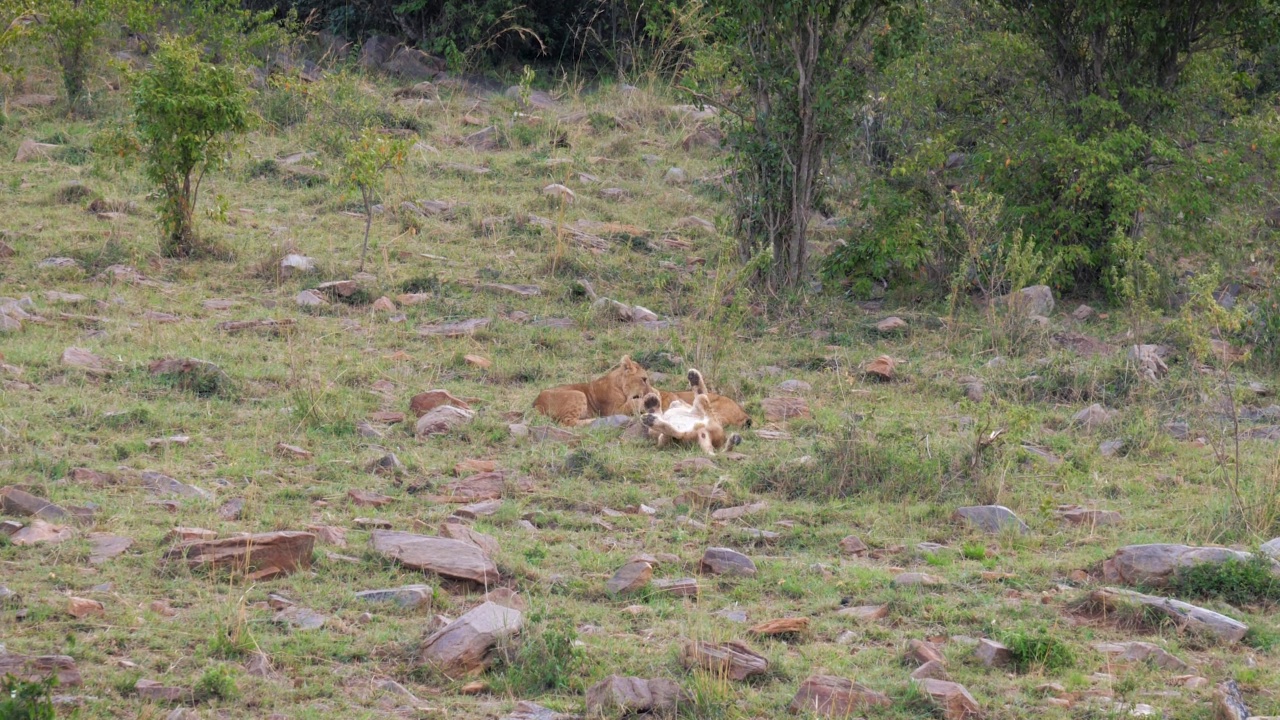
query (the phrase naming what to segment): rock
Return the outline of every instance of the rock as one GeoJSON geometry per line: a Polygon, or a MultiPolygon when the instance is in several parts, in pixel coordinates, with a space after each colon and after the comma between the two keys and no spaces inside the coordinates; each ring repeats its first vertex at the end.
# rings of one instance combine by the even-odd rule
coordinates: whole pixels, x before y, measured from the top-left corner
{"type": "Polygon", "coordinates": [[[14,162],[32,162],[47,159],[52,155],[50,154],[60,146],[44,143],[40,143],[30,140],[24,140],[19,146],[14,158],[14,162]]]}
{"type": "Polygon", "coordinates": [[[487,318],[476,318],[458,322],[426,325],[418,326],[417,331],[420,336],[428,336],[452,338],[471,336],[480,330],[488,326],[491,321],[487,318]]]}
{"type": "Polygon", "coordinates": [[[1058,517],[1064,521],[1076,525],[1083,525],[1092,527],[1119,524],[1123,518],[1119,512],[1084,508],[1071,508],[1057,511],[1058,517]]]}
{"type": "Polygon", "coordinates": [[[675,185],[681,185],[688,182],[687,174],[684,170],[678,167],[671,167],[666,172],[663,179],[665,183],[675,185]]]}
{"type": "Polygon", "coordinates": [[[58,544],[72,538],[72,531],[64,526],[54,525],[39,519],[35,519],[29,524],[19,529],[9,535],[10,542],[16,546],[27,546],[39,544],[58,544]]]}
{"type": "Polygon", "coordinates": [[[519,701],[511,714],[504,716],[499,720],[577,720],[576,716],[558,713],[550,709],[529,701],[519,701]]]}
{"type": "Polygon", "coordinates": [[[682,663],[688,668],[698,667],[711,672],[717,677],[727,677],[732,680],[741,681],[755,675],[763,675],[768,671],[769,661],[740,642],[730,642],[719,644],[700,641],[690,641],[685,644],[682,656],[682,663]]]}
{"type": "Polygon", "coordinates": [[[439,407],[447,405],[467,410],[471,409],[469,404],[445,390],[436,389],[415,395],[410,402],[410,408],[416,417],[420,417],[439,407]]]}
{"type": "Polygon", "coordinates": [[[619,568],[606,584],[606,590],[611,594],[617,595],[631,593],[639,590],[648,585],[653,575],[653,568],[650,563],[642,561],[638,562],[632,561],[619,568]]]}
{"type": "Polygon", "coordinates": [[[887,355],[881,355],[866,366],[865,371],[868,376],[883,381],[891,381],[895,378],[896,372],[896,361],[891,357],[887,355]]]}
{"type": "Polygon", "coordinates": [[[443,70],[443,62],[420,50],[403,46],[396,49],[382,65],[382,69],[394,75],[411,80],[428,80],[435,79],[443,70]]]}
{"type": "Polygon", "coordinates": [[[133,544],[133,539],[102,533],[90,533],[89,538],[91,545],[89,563],[95,565],[100,565],[105,563],[109,560],[126,552],[133,544]]]}
{"type": "Polygon", "coordinates": [[[15,256],[17,252],[14,248],[2,239],[0,239],[0,259],[10,258],[15,256]]]}
{"type": "Polygon", "coordinates": [[[356,506],[363,507],[381,507],[394,502],[394,498],[370,491],[355,489],[348,490],[348,497],[356,506]]]}
{"type": "Polygon", "coordinates": [[[371,543],[375,551],[412,569],[427,571],[452,579],[468,580],[479,583],[491,584],[501,579],[496,566],[480,547],[470,543],[452,539],[419,535],[395,531],[374,531],[371,535],[371,543]]]}
{"type": "Polygon", "coordinates": [[[943,680],[926,678],[917,682],[918,685],[932,700],[937,707],[941,709],[945,720],[964,720],[981,716],[981,711],[976,701],[963,685],[943,680]]]}
{"type": "Polygon", "coordinates": [[[347,545],[345,535],[346,529],[341,527],[322,525],[309,525],[306,530],[313,533],[320,542],[333,545],[344,549],[347,545]]]}
{"type": "Polygon", "coordinates": [[[655,580],[651,583],[655,590],[661,593],[679,597],[697,597],[699,589],[695,578],[681,578],[679,579],[669,579],[655,580]]]}
{"type": "Polygon", "coordinates": [[[1082,322],[1091,319],[1095,314],[1094,308],[1086,304],[1080,304],[1072,313],[1073,318],[1082,322]]]}
{"type": "Polygon", "coordinates": [[[1011,651],[1004,645],[994,640],[985,637],[979,641],[974,655],[987,667],[1007,665],[1012,662],[1013,657],[1011,651]]]}
{"type": "Polygon", "coordinates": [[[1125,448],[1125,441],[1117,439],[1102,441],[1099,446],[1099,453],[1104,457],[1115,457],[1125,448]]]}
{"type": "Polygon", "coordinates": [[[1227,642],[1239,642],[1248,631],[1248,626],[1224,615],[1177,600],[1147,595],[1124,589],[1107,587],[1093,592],[1090,596],[1091,601],[1101,607],[1111,609],[1124,602],[1139,604],[1156,610],[1168,616],[1180,627],[1187,628],[1213,635],[1227,642]]]}
{"type": "Polygon", "coordinates": [[[1113,419],[1117,412],[1104,408],[1102,405],[1095,403],[1076,413],[1072,419],[1072,423],[1077,426],[1081,427],[1087,431],[1091,431],[1108,423],[1113,419]]]}
{"type": "Polygon", "coordinates": [[[499,499],[494,499],[470,504],[457,508],[454,512],[454,516],[466,519],[475,519],[479,517],[493,515],[501,508],[503,502],[499,499]]]}
{"type": "Polygon", "coordinates": [[[1163,346],[1147,344],[1139,344],[1130,346],[1127,357],[1128,361],[1134,364],[1140,374],[1149,380],[1154,381],[1164,377],[1168,372],[1168,368],[1163,358],[1169,350],[1163,346]]]}
{"type": "Polygon", "coordinates": [[[81,370],[87,374],[101,376],[109,374],[112,370],[110,361],[82,348],[68,347],[62,354],[61,359],[62,365],[81,370]]]}
{"type": "Polygon", "coordinates": [[[1000,300],[1010,307],[1031,316],[1050,316],[1055,308],[1055,302],[1051,288],[1045,285],[1034,285],[1005,296],[1000,300]]]}
{"type": "Polygon", "coordinates": [[[803,681],[789,706],[790,713],[796,714],[807,712],[824,717],[845,719],[853,717],[858,711],[866,708],[887,706],[892,703],[887,696],[848,679],[825,675],[813,675],[803,681]]]}
{"type": "Polygon", "coordinates": [[[246,501],[242,498],[232,498],[223,503],[218,509],[217,513],[220,518],[227,521],[235,521],[241,518],[246,501]]]}
{"type": "Polygon", "coordinates": [[[802,634],[807,632],[809,628],[809,617],[792,617],[771,620],[758,624],[749,629],[750,634],[762,636],[771,636],[793,634],[802,634]]]}
{"type": "Polygon", "coordinates": [[[882,605],[868,605],[847,607],[840,610],[835,614],[844,617],[849,617],[861,622],[867,622],[882,619],[888,615],[888,604],[882,605]]]}
{"type": "Polygon", "coordinates": [[[490,369],[493,365],[493,361],[480,355],[469,354],[464,356],[464,361],[469,365],[484,370],[490,369]]]}
{"type": "Polygon", "coordinates": [[[397,309],[395,304],[388,296],[381,296],[371,304],[371,309],[377,312],[393,312],[397,309]]]}
{"type": "Polygon", "coordinates": [[[415,434],[419,439],[435,435],[446,434],[472,421],[476,412],[451,405],[441,405],[418,418],[415,427],[415,434]]]}
{"type": "Polygon", "coordinates": [[[1214,692],[1214,713],[1213,720],[1246,720],[1251,716],[1244,701],[1240,688],[1234,680],[1226,680],[1216,686],[1214,692]]]}
{"type": "Polygon", "coordinates": [[[79,619],[90,616],[105,616],[105,607],[101,602],[91,599],[76,597],[73,596],[68,598],[68,603],[67,612],[73,617],[79,619]]]}
{"type": "MultiPolygon", "coordinates": [[[[1216,547],[1196,547],[1174,544],[1146,544],[1125,546],[1118,549],[1114,555],[1103,563],[1103,576],[1106,581],[1153,587],[1165,586],[1180,568],[1206,563],[1219,563],[1233,559],[1243,561],[1250,559],[1251,553],[1216,547]]],[[[1272,563],[1272,573],[1280,578],[1280,563],[1272,563]]]]}
{"type": "Polygon", "coordinates": [[[527,603],[523,597],[509,588],[503,587],[498,587],[485,594],[482,598],[482,602],[492,602],[505,607],[523,612],[527,609],[527,603]]]}
{"type": "Polygon", "coordinates": [[[214,496],[209,492],[200,488],[180,482],[173,478],[155,471],[143,471],[141,475],[141,480],[144,487],[156,494],[166,494],[212,500],[214,496]]]}
{"type": "Polygon", "coordinates": [[[305,449],[295,445],[280,442],[275,445],[275,450],[278,455],[304,460],[308,460],[313,458],[313,453],[305,449]]]}
{"type": "Polygon", "coordinates": [[[182,561],[189,567],[229,568],[239,572],[268,572],[274,570],[276,574],[285,574],[311,566],[315,537],[312,533],[295,531],[274,532],[246,535],[216,540],[184,542],[166,552],[162,559],[166,562],[182,561]]]}
{"type": "Polygon", "coordinates": [[[279,264],[280,273],[282,278],[287,278],[295,272],[312,272],[315,268],[314,260],[310,257],[298,254],[287,254],[281,260],[279,264]]]}
{"type": "Polygon", "coordinates": [[[374,70],[380,68],[390,57],[398,43],[394,38],[383,35],[372,35],[363,42],[358,62],[361,67],[367,70],[374,70]]]}
{"type": "Polygon", "coordinates": [[[331,295],[342,298],[347,298],[353,296],[359,289],[359,284],[354,280],[336,280],[321,283],[315,287],[315,291],[321,293],[331,295]]]}
{"type": "Polygon", "coordinates": [[[766,421],[771,422],[781,422],[798,417],[808,419],[811,415],[806,399],[798,397],[779,397],[777,398],[765,398],[761,400],[761,406],[765,413],[766,421]]]}
{"type": "Polygon", "coordinates": [[[810,383],[796,379],[789,379],[778,384],[777,391],[788,394],[797,394],[809,392],[813,389],[810,383]]]}
{"type": "Polygon", "coordinates": [[[852,556],[863,556],[868,552],[869,548],[861,539],[853,535],[849,535],[842,539],[839,544],[841,550],[844,554],[852,556]]]}
{"type": "Polygon", "coordinates": [[[876,323],[876,330],[883,334],[889,334],[904,330],[908,327],[908,323],[899,317],[891,316],[876,323]]]}
{"type": "Polygon", "coordinates": [[[922,586],[931,587],[943,586],[947,584],[946,580],[926,573],[914,572],[904,572],[897,575],[892,579],[891,584],[896,587],[922,586]]]}
{"type": "Polygon", "coordinates": [[[949,681],[950,677],[946,669],[944,664],[938,661],[930,661],[921,665],[910,673],[910,677],[915,680],[931,679],[949,681]]]}
{"type": "Polygon", "coordinates": [[[474,673],[485,668],[490,660],[490,652],[497,644],[506,642],[520,633],[523,623],[522,612],[491,602],[485,602],[434,633],[424,641],[417,655],[417,664],[429,666],[446,675],[474,673]]]}
{"type": "Polygon", "coordinates": [[[32,656],[6,652],[0,644],[0,679],[10,675],[25,682],[38,682],[50,676],[56,676],[59,686],[66,687],[82,686],[83,680],[74,659],[68,656],[58,655],[32,656]]]}
{"type": "Polygon", "coordinates": [[[479,472],[478,473],[449,483],[438,489],[437,494],[430,496],[429,501],[441,503],[472,503],[482,501],[499,499],[505,494],[509,480],[517,490],[528,490],[533,487],[527,478],[517,478],[511,481],[511,473],[507,471],[479,472]]]}
{"type": "Polygon", "coordinates": [[[140,679],[135,683],[134,691],[141,699],[164,702],[181,702],[188,698],[189,693],[184,688],[165,686],[154,680],[140,679]]]}
{"type": "Polygon", "coordinates": [[[718,575],[737,575],[749,577],[754,577],[757,573],[757,569],[753,561],[747,556],[728,548],[718,547],[710,547],[704,553],[699,565],[700,572],[718,575]]]}
{"type": "Polygon", "coordinates": [[[316,307],[328,305],[328,301],[319,293],[314,290],[308,289],[299,292],[295,297],[295,303],[301,307],[316,307]]]}
{"type": "Polygon", "coordinates": [[[1028,526],[1015,514],[1006,507],[998,505],[959,507],[953,514],[953,520],[963,520],[976,527],[988,533],[999,533],[1007,527],[1015,530],[1020,533],[1025,533],[1029,531],[1028,526]]]}
{"type": "Polygon", "coordinates": [[[966,398],[973,402],[982,402],[985,396],[985,385],[980,380],[974,379],[961,384],[964,391],[966,398]]]}
{"type": "Polygon", "coordinates": [[[935,662],[945,665],[945,659],[937,646],[926,640],[913,639],[908,642],[907,649],[905,655],[908,660],[918,665],[922,665],[931,662],[935,662]]]}
{"type": "Polygon", "coordinates": [[[597,716],[624,717],[635,714],[651,713],[655,715],[674,715],[681,704],[691,702],[690,696],[675,682],[667,679],[644,679],[637,677],[610,675],[587,690],[586,707],[588,715],[597,716]]]}
{"type": "Polygon", "coordinates": [[[1176,421],[1172,421],[1164,425],[1164,428],[1169,435],[1175,439],[1180,440],[1185,440],[1189,438],[1190,430],[1188,423],[1176,421]]]}
{"type": "Polygon", "coordinates": [[[1114,643],[1097,643],[1093,645],[1094,649],[1109,655],[1117,655],[1123,660],[1142,662],[1148,662],[1161,669],[1182,673],[1191,669],[1188,664],[1156,645],[1148,642],[1131,641],[1114,643]]]}
{"type": "Polygon", "coordinates": [[[317,630],[324,626],[326,619],[323,615],[313,610],[297,606],[286,606],[273,616],[273,622],[302,630],[317,630]]]}
{"type": "Polygon", "coordinates": [[[51,521],[65,521],[71,519],[70,513],[63,508],[49,501],[31,494],[17,487],[11,486],[0,487],[0,510],[9,515],[36,517],[51,521]]]}
{"type": "Polygon", "coordinates": [[[712,520],[721,522],[740,519],[747,516],[755,514],[767,508],[767,502],[761,501],[746,505],[723,508],[713,511],[710,516],[712,520]]]}
{"type": "Polygon", "coordinates": [[[194,527],[175,527],[168,532],[165,537],[166,541],[186,542],[200,540],[212,540],[217,537],[217,533],[211,530],[194,527]]]}
{"type": "Polygon", "coordinates": [[[1265,555],[1273,559],[1280,560],[1280,537],[1277,537],[1270,540],[1260,546],[1260,552],[1265,555]]]}
{"type": "Polygon", "coordinates": [[[546,185],[542,190],[543,195],[554,199],[568,205],[572,205],[576,199],[576,195],[570,188],[558,183],[546,185]]]}

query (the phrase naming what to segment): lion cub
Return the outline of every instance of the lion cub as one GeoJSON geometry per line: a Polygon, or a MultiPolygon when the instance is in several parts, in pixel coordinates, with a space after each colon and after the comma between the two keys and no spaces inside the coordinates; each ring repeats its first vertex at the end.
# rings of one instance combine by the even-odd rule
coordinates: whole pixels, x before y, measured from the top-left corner
{"type": "Polygon", "coordinates": [[[644,399],[645,414],[641,420],[649,429],[649,435],[660,447],[672,441],[679,443],[696,443],[709,455],[714,455],[716,450],[723,450],[741,443],[741,438],[737,433],[727,436],[723,426],[713,410],[702,376],[696,369],[690,369],[687,376],[693,392],[692,405],[680,399],[673,399],[666,410],[658,413],[662,403],[660,394],[651,391],[644,399]]]}
{"type": "Polygon", "coordinates": [[[534,401],[535,409],[562,424],[572,426],[589,424],[593,418],[622,414],[630,414],[645,395],[653,391],[649,383],[647,370],[627,356],[623,356],[618,366],[603,376],[589,382],[565,385],[542,391],[534,401]]]}

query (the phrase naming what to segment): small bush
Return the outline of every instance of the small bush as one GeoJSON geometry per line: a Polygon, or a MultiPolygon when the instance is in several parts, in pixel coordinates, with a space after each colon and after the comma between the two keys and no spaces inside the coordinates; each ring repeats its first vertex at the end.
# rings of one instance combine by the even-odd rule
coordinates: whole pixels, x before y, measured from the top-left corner
{"type": "Polygon", "coordinates": [[[525,697],[550,692],[579,692],[583,690],[583,678],[587,676],[584,652],[576,645],[577,633],[572,623],[564,618],[550,619],[536,611],[530,615],[530,625],[517,648],[508,654],[497,673],[493,685],[496,693],[518,697],[525,697]]]}
{"type": "Polygon", "coordinates": [[[57,685],[56,675],[37,682],[28,682],[7,674],[0,682],[0,720],[54,720],[56,714],[52,699],[53,688],[57,685]]]}
{"type": "Polygon", "coordinates": [[[1006,633],[1002,638],[1002,643],[1010,650],[1013,667],[1019,672],[1027,672],[1034,669],[1053,670],[1069,668],[1075,665],[1075,656],[1069,645],[1043,630],[1034,632],[1018,631],[1006,633]]]}
{"type": "Polygon", "coordinates": [[[1220,600],[1235,606],[1280,603],[1280,577],[1276,573],[1273,560],[1260,553],[1255,553],[1250,559],[1244,560],[1233,558],[1221,563],[1202,563],[1180,568],[1169,584],[1169,591],[1179,597],[1220,600]]]}
{"type": "Polygon", "coordinates": [[[238,688],[233,672],[228,666],[220,664],[205,671],[192,689],[196,700],[202,702],[212,699],[231,700],[238,697],[238,688]]]}

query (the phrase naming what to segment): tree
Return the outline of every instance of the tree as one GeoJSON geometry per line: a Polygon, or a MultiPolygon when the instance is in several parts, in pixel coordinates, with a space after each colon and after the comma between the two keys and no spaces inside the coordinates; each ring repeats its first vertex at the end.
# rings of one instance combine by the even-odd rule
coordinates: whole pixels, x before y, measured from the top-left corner
{"type": "Polygon", "coordinates": [[[233,69],[204,62],[197,48],[184,38],[168,38],[161,41],[158,50],[152,57],[153,66],[137,77],[132,96],[135,125],[146,163],[146,174],[163,192],[161,219],[163,234],[162,247],[166,255],[183,257],[201,253],[201,247],[194,230],[194,209],[205,173],[223,163],[230,135],[245,131],[249,125],[248,91],[233,69]]]}
{"type": "Polygon", "coordinates": [[[343,180],[360,191],[365,211],[365,229],[359,269],[363,272],[368,247],[373,211],[372,207],[377,186],[381,184],[386,170],[402,167],[406,158],[409,143],[391,138],[367,127],[345,150],[343,158],[343,180]]]}
{"type": "Polygon", "coordinates": [[[724,103],[734,116],[730,137],[733,156],[737,232],[744,261],[770,252],[766,280],[775,289],[795,286],[802,280],[807,259],[807,235],[810,214],[821,196],[820,174],[829,152],[852,132],[855,120],[852,110],[865,86],[865,66],[857,62],[865,29],[894,0],[721,0],[717,8],[724,24],[723,40],[730,57],[724,67],[738,69],[741,88],[736,99],[724,103]]]}

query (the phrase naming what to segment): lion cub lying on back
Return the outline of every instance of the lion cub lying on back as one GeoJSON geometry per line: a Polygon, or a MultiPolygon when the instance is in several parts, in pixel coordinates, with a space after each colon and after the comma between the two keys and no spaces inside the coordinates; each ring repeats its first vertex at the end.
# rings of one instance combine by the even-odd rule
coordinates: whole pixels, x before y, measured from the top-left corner
{"type": "Polygon", "coordinates": [[[644,397],[645,414],[641,420],[649,429],[649,435],[660,447],[672,441],[683,444],[696,443],[709,455],[714,455],[716,450],[723,450],[741,443],[741,438],[738,434],[726,435],[724,428],[714,411],[701,374],[695,369],[689,369],[687,377],[693,389],[692,405],[680,399],[673,399],[666,410],[658,413],[662,403],[661,396],[656,392],[651,392],[644,397]]]}

